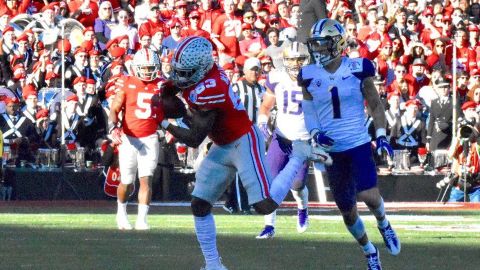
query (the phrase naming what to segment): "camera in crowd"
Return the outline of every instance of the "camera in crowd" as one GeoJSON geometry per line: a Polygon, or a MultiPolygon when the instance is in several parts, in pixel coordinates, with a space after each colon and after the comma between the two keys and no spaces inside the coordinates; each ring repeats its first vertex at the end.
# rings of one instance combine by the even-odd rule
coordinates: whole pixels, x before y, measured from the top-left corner
{"type": "Polygon", "coordinates": [[[467,121],[466,119],[461,119],[459,122],[459,135],[461,139],[474,139],[478,138],[479,133],[476,127],[475,128],[475,123],[471,121],[467,121]]]}

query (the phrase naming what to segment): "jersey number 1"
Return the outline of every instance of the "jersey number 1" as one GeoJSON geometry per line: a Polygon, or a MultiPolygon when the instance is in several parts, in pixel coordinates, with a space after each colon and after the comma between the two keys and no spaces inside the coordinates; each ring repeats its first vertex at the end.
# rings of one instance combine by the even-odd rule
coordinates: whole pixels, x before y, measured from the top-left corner
{"type": "Polygon", "coordinates": [[[330,89],[330,91],[332,100],[333,112],[333,117],[334,119],[338,119],[341,118],[340,103],[340,101],[338,93],[338,88],[335,86],[330,89]]]}

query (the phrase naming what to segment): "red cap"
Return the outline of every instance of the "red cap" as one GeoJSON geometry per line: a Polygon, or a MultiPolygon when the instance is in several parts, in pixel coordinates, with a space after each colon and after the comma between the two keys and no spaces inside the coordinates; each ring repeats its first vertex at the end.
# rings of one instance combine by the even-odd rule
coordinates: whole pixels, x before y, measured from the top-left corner
{"type": "Polygon", "coordinates": [[[406,107],[414,105],[418,107],[422,106],[421,105],[420,101],[419,101],[416,99],[410,99],[412,100],[408,100],[405,104],[406,107]]]}
{"type": "Polygon", "coordinates": [[[86,80],[86,84],[91,84],[95,85],[96,83],[94,79],[89,78],[89,79],[86,80]]]}
{"type": "Polygon", "coordinates": [[[428,152],[426,148],[424,147],[419,147],[417,151],[418,155],[427,155],[428,152]]]}
{"type": "Polygon", "coordinates": [[[30,95],[37,96],[37,94],[35,86],[31,84],[28,84],[24,86],[22,90],[22,97],[25,99],[27,99],[30,95]]]}
{"type": "Polygon", "coordinates": [[[77,55],[79,53],[84,53],[88,54],[88,53],[87,49],[80,47],[79,47],[75,50],[74,55],[77,55]]]}
{"type": "Polygon", "coordinates": [[[48,5],[44,6],[41,10],[41,12],[43,12],[49,9],[53,11],[54,11],[56,6],[58,7],[58,2],[53,2],[48,5]]]}
{"type": "Polygon", "coordinates": [[[12,26],[8,25],[8,26],[4,28],[3,33],[4,36],[7,32],[14,32],[14,28],[12,26]]]}
{"type": "Polygon", "coordinates": [[[235,67],[233,63],[227,63],[221,67],[225,70],[231,70],[233,71],[235,67]]]}
{"type": "Polygon", "coordinates": [[[468,101],[464,103],[461,108],[462,110],[466,110],[470,108],[474,108],[474,110],[477,106],[477,102],[476,104],[474,101],[468,101]]]}
{"type": "Polygon", "coordinates": [[[172,18],[174,19],[169,20],[166,25],[167,25],[168,28],[173,28],[173,27],[178,25],[181,26],[182,26],[181,21],[176,18],[172,18]]]}
{"type": "Polygon", "coordinates": [[[27,42],[28,42],[28,35],[25,33],[21,34],[17,39],[16,38],[17,42],[22,42],[20,41],[27,42]]]}
{"type": "Polygon", "coordinates": [[[122,66],[123,64],[123,62],[118,60],[116,60],[112,62],[110,68],[110,70],[112,70],[118,66],[122,66]]]}
{"type": "Polygon", "coordinates": [[[475,24],[472,24],[468,26],[468,31],[473,32],[478,32],[480,31],[479,27],[475,24]]]}
{"type": "Polygon", "coordinates": [[[118,46],[118,42],[117,39],[113,39],[109,40],[106,44],[106,48],[107,50],[111,48],[110,47],[114,44],[117,44],[118,46]]]}
{"type": "Polygon", "coordinates": [[[126,51],[124,48],[120,47],[115,47],[117,48],[113,48],[109,51],[112,56],[112,57],[117,58],[118,58],[124,55],[126,51]]]}
{"type": "Polygon", "coordinates": [[[422,14],[424,16],[431,16],[435,15],[433,13],[433,8],[431,7],[426,7],[422,14]]]}
{"type": "Polygon", "coordinates": [[[86,83],[86,78],[82,76],[75,78],[73,82],[73,85],[77,85],[76,84],[81,82],[82,83],[86,83]]]}
{"type": "Polygon", "coordinates": [[[480,75],[480,69],[472,69],[470,72],[470,76],[476,76],[480,75]]]}
{"type": "Polygon", "coordinates": [[[48,72],[45,76],[45,80],[49,80],[57,78],[61,77],[60,76],[53,72],[48,72]]]}
{"type": "Polygon", "coordinates": [[[389,38],[385,38],[381,43],[381,46],[382,48],[388,46],[392,47],[392,42],[389,38]]]}
{"type": "Polygon", "coordinates": [[[252,25],[247,23],[243,23],[241,27],[242,31],[245,30],[251,30],[253,29],[252,25]]]}
{"type": "Polygon", "coordinates": [[[93,41],[89,40],[87,40],[83,42],[82,43],[80,47],[84,48],[87,52],[88,52],[94,48],[94,46],[93,41]]]}
{"type": "Polygon", "coordinates": [[[74,102],[78,102],[79,100],[77,95],[73,94],[73,95],[68,96],[66,99],[67,102],[74,101],[74,102]]]}
{"type": "Polygon", "coordinates": [[[181,1],[183,0],[179,1],[176,1],[175,5],[176,9],[178,7],[187,6],[187,5],[186,1],[181,1]]]}
{"type": "Polygon", "coordinates": [[[198,11],[195,10],[191,12],[190,13],[188,17],[191,18],[196,17],[200,17],[200,15],[198,11]]]}
{"type": "Polygon", "coordinates": [[[62,44],[63,42],[63,46],[65,50],[65,52],[70,52],[71,50],[71,43],[67,40],[60,40],[57,44],[57,48],[61,53],[62,49],[62,44]]]}
{"type": "Polygon", "coordinates": [[[97,50],[90,50],[89,53],[90,56],[96,56],[100,55],[100,52],[97,50]]]}
{"type": "Polygon", "coordinates": [[[87,27],[86,27],[83,32],[84,36],[85,34],[85,33],[89,31],[94,32],[94,28],[91,26],[87,27]]]}
{"type": "Polygon", "coordinates": [[[18,99],[15,97],[8,97],[4,98],[5,105],[6,104],[11,104],[9,103],[18,104],[20,103],[18,99]]]}
{"type": "Polygon", "coordinates": [[[44,118],[48,118],[49,114],[49,111],[46,109],[43,109],[39,110],[36,114],[36,119],[39,120],[44,118]]]}
{"type": "Polygon", "coordinates": [[[270,56],[266,55],[265,55],[260,58],[260,62],[263,63],[272,62],[272,58],[270,56]]]}
{"type": "Polygon", "coordinates": [[[120,36],[116,38],[117,42],[118,43],[119,43],[123,40],[125,40],[123,39],[129,40],[129,36],[127,35],[124,35],[120,36]]]}

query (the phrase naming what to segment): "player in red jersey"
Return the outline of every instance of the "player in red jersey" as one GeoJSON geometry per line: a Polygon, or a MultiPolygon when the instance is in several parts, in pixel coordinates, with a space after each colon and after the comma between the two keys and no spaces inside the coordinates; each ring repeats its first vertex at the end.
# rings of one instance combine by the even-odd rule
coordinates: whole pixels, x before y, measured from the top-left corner
{"type": "Polygon", "coordinates": [[[213,204],[223,193],[237,171],[248,194],[249,202],[259,214],[268,214],[275,210],[284,199],[298,170],[302,167],[305,159],[312,156],[312,149],[308,143],[298,141],[294,143],[293,156],[282,172],[272,181],[264,164],[265,148],[263,135],[256,126],[250,121],[241,101],[233,92],[226,74],[215,64],[212,55],[212,44],[205,38],[194,36],[185,39],[178,44],[172,60],[173,73],[172,78],[175,85],[181,89],[183,97],[188,103],[191,114],[190,128],[187,129],[172,125],[166,120],[162,120],[162,127],[171,133],[179,140],[192,147],[198,147],[207,136],[212,140],[213,144],[196,172],[196,183],[192,195],[191,207],[194,217],[196,235],[206,262],[205,270],[226,270],[225,266],[221,263],[216,244],[216,229],[214,220],[211,210],[213,204]]]}
{"type": "Polygon", "coordinates": [[[156,167],[159,153],[159,143],[156,131],[159,123],[163,118],[163,113],[160,109],[152,104],[152,97],[159,94],[163,81],[158,76],[160,69],[160,61],[156,53],[149,49],[142,49],[135,54],[132,66],[135,76],[126,76],[118,80],[116,84],[119,89],[113,102],[109,116],[112,123],[110,132],[113,142],[119,144],[119,158],[121,178],[121,183],[117,190],[118,205],[117,216],[117,224],[119,229],[128,230],[132,229],[127,217],[126,206],[128,195],[136,178],[137,168],[140,185],[138,196],[138,214],[135,226],[136,230],[145,230],[149,229],[146,219],[151,198],[151,184],[153,173],[156,167]],[[118,118],[121,112],[122,119],[118,118]]]}

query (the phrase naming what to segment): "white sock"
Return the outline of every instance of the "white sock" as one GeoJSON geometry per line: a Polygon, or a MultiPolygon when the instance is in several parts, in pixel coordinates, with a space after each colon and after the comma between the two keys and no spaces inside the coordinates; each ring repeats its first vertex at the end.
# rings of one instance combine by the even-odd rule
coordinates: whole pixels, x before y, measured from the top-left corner
{"type": "Polygon", "coordinates": [[[297,157],[291,157],[286,165],[283,170],[281,170],[279,174],[273,179],[270,190],[270,195],[273,200],[279,205],[281,204],[289,191],[291,186],[298,171],[303,167],[304,161],[297,157]]]}
{"type": "Polygon", "coordinates": [[[374,216],[376,217],[377,221],[378,227],[383,229],[384,228],[388,226],[388,221],[386,218],[386,213],[385,211],[383,198],[381,198],[380,201],[380,206],[375,209],[369,207],[369,209],[374,216]]]}
{"type": "Polygon", "coordinates": [[[147,216],[149,209],[149,205],[142,204],[138,204],[138,212],[137,221],[141,221],[145,223],[147,223],[147,216]]]}
{"type": "Polygon", "coordinates": [[[120,215],[127,216],[127,202],[123,203],[117,200],[117,215],[120,215]]]}
{"type": "Polygon", "coordinates": [[[376,249],[374,245],[369,241],[368,242],[366,245],[362,246],[362,248],[364,252],[364,254],[368,254],[375,253],[376,251],[376,249]]]}
{"type": "Polygon", "coordinates": [[[308,201],[309,191],[306,185],[302,190],[291,190],[293,196],[297,203],[297,207],[302,210],[307,208],[308,206],[308,201]]]}
{"type": "Polygon", "coordinates": [[[206,267],[209,268],[219,267],[221,263],[219,255],[216,244],[216,228],[214,219],[212,214],[208,214],[207,216],[203,217],[198,217],[194,216],[195,230],[198,241],[204,257],[206,262],[206,267]]]}
{"type": "Polygon", "coordinates": [[[264,221],[266,226],[270,226],[274,227],[275,226],[276,216],[276,210],[274,211],[270,214],[264,216],[264,221]]]}

